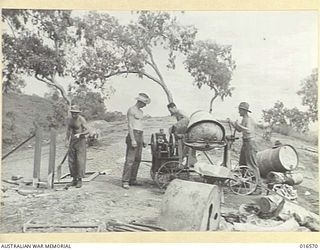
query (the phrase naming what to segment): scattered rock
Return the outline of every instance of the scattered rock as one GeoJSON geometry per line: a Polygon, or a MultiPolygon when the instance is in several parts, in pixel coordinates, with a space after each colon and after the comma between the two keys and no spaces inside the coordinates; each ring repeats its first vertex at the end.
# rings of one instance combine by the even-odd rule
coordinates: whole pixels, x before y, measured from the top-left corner
{"type": "Polygon", "coordinates": [[[11,177],[11,180],[15,180],[14,181],[22,179],[23,177],[19,175],[15,175],[11,177]]]}
{"type": "Polygon", "coordinates": [[[25,179],[21,181],[23,182],[22,183],[26,185],[31,185],[33,183],[32,179],[25,179]]]}
{"type": "Polygon", "coordinates": [[[106,201],[106,205],[109,206],[115,206],[116,203],[112,200],[108,200],[110,201],[106,201]]]}
{"type": "Polygon", "coordinates": [[[4,194],[8,189],[7,187],[3,186],[2,185],[1,190],[4,194]]]}
{"type": "Polygon", "coordinates": [[[308,191],[306,191],[304,195],[306,196],[310,196],[312,194],[308,191]]]}

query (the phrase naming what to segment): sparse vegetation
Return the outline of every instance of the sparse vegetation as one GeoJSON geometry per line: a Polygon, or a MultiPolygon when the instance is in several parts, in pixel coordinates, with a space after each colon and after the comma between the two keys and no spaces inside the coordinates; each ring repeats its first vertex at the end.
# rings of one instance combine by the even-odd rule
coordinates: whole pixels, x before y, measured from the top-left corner
{"type": "Polygon", "coordinates": [[[262,110],[263,114],[263,120],[268,124],[265,128],[265,139],[270,140],[272,132],[277,132],[284,135],[297,135],[302,134],[306,135],[309,130],[310,123],[318,120],[317,101],[317,94],[318,76],[317,69],[314,69],[311,75],[301,81],[302,88],[296,93],[302,97],[302,104],[309,109],[306,111],[302,111],[295,107],[290,109],[285,107],[284,103],[280,101],[277,101],[272,108],[262,110]]]}
{"type": "MultiPolygon", "coordinates": [[[[53,92],[52,94],[47,94],[45,99],[35,95],[26,95],[11,93],[3,95],[3,107],[2,114],[3,118],[2,127],[2,135],[3,149],[8,146],[17,144],[25,139],[35,130],[35,126],[39,126],[44,129],[45,132],[49,131],[50,126],[59,129],[64,129],[66,118],[68,114],[68,107],[65,101],[53,92]]],[[[82,106],[85,118],[89,121],[96,119],[109,121],[119,121],[123,120],[127,117],[120,112],[116,111],[112,112],[105,112],[104,105],[102,110],[102,102],[97,114],[96,102],[91,104],[82,106]]],[[[91,98],[97,97],[94,94],[90,97],[91,98]]]]}

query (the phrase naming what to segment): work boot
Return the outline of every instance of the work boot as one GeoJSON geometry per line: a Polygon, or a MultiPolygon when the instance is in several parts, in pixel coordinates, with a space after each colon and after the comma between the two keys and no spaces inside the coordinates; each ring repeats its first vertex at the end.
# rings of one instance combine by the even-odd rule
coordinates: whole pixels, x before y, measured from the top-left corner
{"type": "Polygon", "coordinates": [[[76,188],[81,188],[82,186],[82,180],[83,179],[79,178],[76,185],[76,188]]]}
{"type": "Polygon", "coordinates": [[[130,186],[140,186],[143,185],[135,180],[134,181],[130,181],[129,185],[130,183],[130,186]]]}
{"type": "Polygon", "coordinates": [[[72,179],[74,180],[70,181],[72,182],[67,185],[69,186],[76,186],[77,184],[77,179],[75,178],[72,179]]]}
{"type": "Polygon", "coordinates": [[[123,183],[122,186],[124,189],[129,189],[130,188],[128,183],[123,183]]]}

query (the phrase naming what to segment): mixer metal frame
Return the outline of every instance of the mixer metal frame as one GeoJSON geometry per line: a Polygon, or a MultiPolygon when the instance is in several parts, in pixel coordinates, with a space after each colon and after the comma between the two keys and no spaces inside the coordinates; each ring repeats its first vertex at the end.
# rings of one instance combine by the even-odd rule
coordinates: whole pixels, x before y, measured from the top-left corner
{"type": "Polygon", "coordinates": [[[203,182],[214,184],[218,183],[219,185],[224,184],[228,185],[230,190],[234,193],[240,195],[249,195],[255,191],[260,181],[260,177],[258,172],[250,166],[240,166],[231,163],[231,148],[234,141],[239,138],[235,137],[236,131],[233,132],[229,123],[231,134],[225,137],[223,141],[215,144],[209,143],[206,150],[201,150],[205,155],[211,165],[214,165],[207,152],[218,147],[224,147],[223,157],[223,161],[218,170],[222,170],[223,174],[217,174],[217,170],[212,174],[204,173],[194,168],[190,162],[190,158],[194,149],[190,146],[191,144],[185,142],[185,135],[179,135],[169,134],[169,139],[167,139],[166,135],[161,128],[159,133],[152,134],[150,143],[152,155],[152,166],[150,172],[152,178],[156,183],[160,189],[165,189],[170,182],[174,179],[192,180],[191,176],[195,174],[200,177],[203,182]]]}

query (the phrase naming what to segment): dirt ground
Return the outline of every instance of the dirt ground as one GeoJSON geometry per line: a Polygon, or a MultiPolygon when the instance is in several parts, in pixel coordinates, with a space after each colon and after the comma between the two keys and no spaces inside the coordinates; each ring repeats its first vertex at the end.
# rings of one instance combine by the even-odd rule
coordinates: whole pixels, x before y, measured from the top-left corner
{"type": "MultiPolygon", "coordinates": [[[[22,232],[24,223],[37,224],[72,225],[99,225],[111,220],[126,222],[135,221],[151,225],[158,225],[158,221],[163,193],[156,185],[150,177],[151,163],[145,162],[141,163],[137,180],[143,185],[134,186],[127,190],[121,188],[121,177],[124,160],[125,148],[125,137],[127,133],[127,126],[125,122],[115,122],[109,123],[100,120],[90,125],[100,129],[100,137],[99,144],[88,148],[87,159],[87,171],[105,172],[89,182],[85,182],[81,189],[71,188],[63,190],[64,185],[55,185],[56,191],[40,188],[37,195],[21,195],[17,191],[23,184],[18,185],[1,182],[3,190],[2,197],[0,233],[17,233],[22,232]]],[[[318,162],[318,155],[301,149],[308,146],[305,142],[283,136],[277,136],[284,143],[289,143],[297,148],[300,161],[299,167],[303,169],[304,175],[304,182],[296,187],[298,194],[298,203],[310,211],[319,214],[318,162]]],[[[1,180],[10,180],[12,176],[22,175],[23,180],[32,179],[34,151],[30,142],[30,148],[19,150],[7,158],[2,163],[1,180]]],[[[250,203],[259,196],[255,195],[241,196],[235,195],[225,188],[225,200],[221,207],[222,211],[237,211],[241,204],[250,203]]],[[[168,129],[169,125],[174,123],[174,119],[170,117],[164,118],[148,118],[145,122],[145,139],[148,143],[152,133],[158,132],[160,128],[168,129]]],[[[27,232],[76,232],[95,231],[97,228],[77,229],[65,228],[61,229],[52,227],[44,229],[27,229],[27,232]]],[[[42,156],[41,180],[46,181],[47,175],[49,147],[47,143],[43,147],[42,156]]],[[[58,165],[66,151],[63,142],[64,134],[59,134],[57,141],[57,152],[56,165],[58,165]]],[[[151,160],[150,145],[143,152],[143,160],[151,160]]],[[[262,149],[271,146],[261,140],[258,146],[262,149]]],[[[238,155],[240,141],[235,144],[234,158],[238,155]]],[[[63,173],[68,174],[67,162],[63,166],[63,173]]],[[[23,189],[33,189],[26,185],[23,189]]]]}

